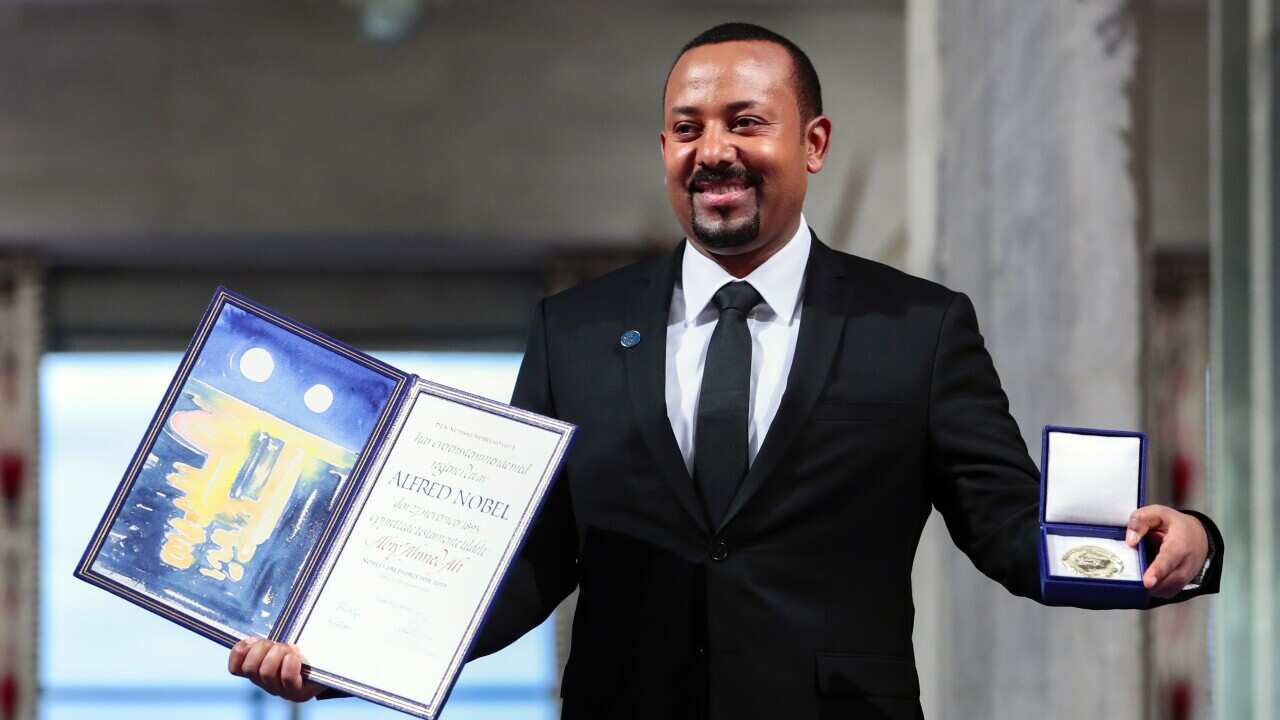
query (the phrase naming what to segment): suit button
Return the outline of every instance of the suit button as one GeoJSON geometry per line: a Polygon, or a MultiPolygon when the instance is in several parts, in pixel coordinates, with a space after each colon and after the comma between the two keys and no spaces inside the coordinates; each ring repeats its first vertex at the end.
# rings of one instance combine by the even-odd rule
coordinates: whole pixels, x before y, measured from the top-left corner
{"type": "Polygon", "coordinates": [[[695,648],[695,655],[698,657],[704,657],[706,654],[706,650],[704,646],[700,645],[695,648]]]}
{"type": "Polygon", "coordinates": [[[710,553],[710,557],[713,561],[718,562],[724,561],[728,556],[728,548],[726,543],[722,540],[717,540],[713,545],[710,553]]]}

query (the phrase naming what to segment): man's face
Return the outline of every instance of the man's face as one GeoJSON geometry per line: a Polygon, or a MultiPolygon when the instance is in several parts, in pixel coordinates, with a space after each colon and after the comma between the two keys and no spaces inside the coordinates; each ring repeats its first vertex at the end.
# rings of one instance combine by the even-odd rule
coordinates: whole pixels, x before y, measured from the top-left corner
{"type": "Polygon", "coordinates": [[[829,120],[802,121],[793,80],[791,58],[783,47],[765,41],[716,43],[691,49],[678,60],[667,82],[664,105],[664,127],[660,137],[664,159],[666,189],[676,215],[689,239],[712,254],[737,255],[784,243],[796,229],[807,187],[807,173],[821,169],[829,120]],[[814,124],[820,125],[817,146],[812,136],[814,124]]]}

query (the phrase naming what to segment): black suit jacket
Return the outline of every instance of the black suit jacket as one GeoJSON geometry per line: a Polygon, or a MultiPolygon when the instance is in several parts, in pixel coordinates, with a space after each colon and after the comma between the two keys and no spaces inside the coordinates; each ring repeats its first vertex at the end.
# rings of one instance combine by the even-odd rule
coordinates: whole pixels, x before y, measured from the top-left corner
{"type": "MultiPolygon", "coordinates": [[[[1039,600],[1037,548],[1038,477],[984,344],[968,297],[879,264],[831,250],[815,240],[809,259],[798,342],[782,404],[739,492],[719,526],[709,524],[670,428],[665,406],[665,343],[669,304],[683,252],[637,264],[544,300],[538,307],[512,403],[580,425],[574,447],[478,639],[477,655],[498,650],[541,622],[576,586],[580,591],[562,692],[565,719],[917,718],[921,713],[912,645],[913,611],[910,576],[917,543],[931,509],[940,510],[952,538],[980,570],[1015,594],[1039,600]],[[643,338],[633,349],[620,346],[619,337],[634,328],[643,338]]],[[[1199,592],[1216,592],[1220,561],[1199,592]]],[[[1222,538],[1206,519],[1220,554],[1222,538]]]]}

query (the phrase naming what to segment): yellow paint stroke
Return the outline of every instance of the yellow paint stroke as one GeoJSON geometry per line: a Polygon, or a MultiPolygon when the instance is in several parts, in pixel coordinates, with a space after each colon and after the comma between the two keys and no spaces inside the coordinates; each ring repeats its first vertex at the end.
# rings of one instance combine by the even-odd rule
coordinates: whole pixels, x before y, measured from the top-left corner
{"type": "Polygon", "coordinates": [[[258,546],[271,536],[304,470],[318,462],[326,463],[345,476],[356,460],[356,453],[295,426],[193,378],[187,384],[198,409],[173,413],[168,427],[187,444],[207,456],[202,468],[174,462],[174,470],[165,479],[184,494],[173,502],[184,514],[172,519],[160,555],[163,562],[177,569],[188,569],[199,562],[201,574],[219,580],[240,581],[258,546]],[[282,444],[274,463],[256,463],[251,484],[259,488],[256,499],[246,495],[232,498],[233,485],[254,451],[261,433],[282,444]],[[214,546],[197,559],[194,550],[209,538],[214,546]],[[215,527],[210,535],[207,528],[217,518],[234,529],[215,527]]]}

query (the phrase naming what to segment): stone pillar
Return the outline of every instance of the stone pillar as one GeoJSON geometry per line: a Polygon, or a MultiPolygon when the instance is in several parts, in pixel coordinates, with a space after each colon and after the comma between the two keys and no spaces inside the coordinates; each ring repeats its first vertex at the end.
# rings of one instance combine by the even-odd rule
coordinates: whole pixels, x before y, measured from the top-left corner
{"type": "MultiPolygon", "coordinates": [[[[907,163],[906,244],[903,269],[918,276],[931,277],[935,274],[934,256],[938,231],[939,151],[941,80],[939,52],[938,4],[947,0],[911,0],[907,5],[906,30],[907,163]]],[[[921,702],[926,718],[955,717],[948,714],[951,664],[949,591],[946,584],[956,553],[939,514],[931,514],[917,550],[912,577],[916,615],[913,638],[921,691],[921,702]]]]}
{"type": "MultiPolygon", "coordinates": [[[[925,273],[972,297],[989,347],[1032,456],[1038,460],[1041,426],[1050,423],[1122,428],[1142,428],[1141,368],[1146,269],[1141,238],[1133,91],[1138,44],[1132,7],[1122,0],[912,0],[908,3],[911,209],[911,257],[931,258],[925,273]]],[[[941,532],[926,538],[916,569],[920,666],[932,668],[923,685],[927,713],[932,719],[1005,718],[1145,717],[1144,623],[1139,613],[1046,608],[1013,596],[978,573],[941,532]]]]}
{"type": "Polygon", "coordinates": [[[1275,380],[1280,324],[1280,258],[1275,210],[1279,196],[1280,145],[1276,145],[1277,62],[1274,35],[1278,15],[1273,1],[1210,3],[1211,13],[1212,178],[1211,279],[1211,456],[1215,507],[1229,553],[1222,580],[1223,598],[1213,606],[1214,683],[1213,718],[1280,718],[1280,684],[1276,678],[1280,619],[1276,565],[1280,549],[1275,529],[1280,503],[1274,487],[1277,478],[1276,419],[1280,399],[1275,380]]]}

